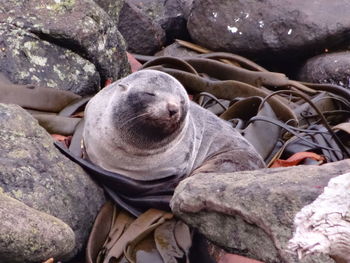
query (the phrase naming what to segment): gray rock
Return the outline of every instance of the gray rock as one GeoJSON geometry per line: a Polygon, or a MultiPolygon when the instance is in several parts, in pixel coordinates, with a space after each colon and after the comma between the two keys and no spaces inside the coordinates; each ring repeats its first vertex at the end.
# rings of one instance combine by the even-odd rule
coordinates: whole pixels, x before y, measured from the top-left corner
{"type": "Polygon", "coordinates": [[[75,234],[75,240],[76,244],[74,254],[82,248],[87,239],[95,217],[99,209],[105,200],[102,189],[77,165],[66,158],[54,147],[52,138],[43,128],[39,126],[36,120],[28,113],[19,107],[14,105],[10,105],[0,104],[0,143],[1,147],[0,156],[0,186],[6,194],[22,202],[30,207],[58,218],[70,226],[75,234]]]}
{"type": "Polygon", "coordinates": [[[160,21],[162,28],[164,28],[166,32],[167,42],[168,43],[172,42],[175,38],[184,39],[189,39],[189,36],[187,28],[187,19],[189,15],[192,6],[193,0],[166,0],[164,3],[164,14],[160,21]]]}
{"type": "Polygon", "coordinates": [[[346,88],[350,88],[350,52],[339,52],[335,53],[326,53],[312,58],[306,61],[300,70],[298,77],[299,80],[310,82],[321,83],[329,83],[339,85],[346,88]]]}
{"type": "Polygon", "coordinates": [[[172,212],[190,225],[196,228],[210,240],[230,251],[251,257],[267,263],[294,263],[298,262],[309,263],[320,263],[333,262],[328,256],[311,255],[300,261],[293,255],[286,251],[288,241],[292,236],[293,221],[296,214],[303,207],[316,199],[331,178],[350,170],[350,159],[320,166],[301,166],[285,168],[276,168],[221,174],[210,173],[196,175],[182,181],[176,189],[171,204],[172,212]]]}
{"type": "Polygon", "coordinates": [[[104,9],[111,18],[115,24],[117,24],[119,20],[119,15],[122,8],[125,0],[95,0],[95,1],[98,5],[104,9]]]}
{"type": "Polygon", "coordinates": [[[170,42],[175,38],[186,38],[188,34],[186,27],[186,12],[188,12],[188,1],[180,1],[172,0],[168,1],[164,0],[146,0],[126,0],[121,12],[120,15],[118,27],[121,33],[124,37],[127,43],[129,52],[148,55],[152,54],[161,49],[161,47],[170,42]]]}
{"type": "Polygon", "coordinates": [[[127,43],[128,51],[133,53],[149,55],[160,49],[165,42],[165,33],[161,26],[154,22],[147,16],[145,16],[139,8],[131,2],[126,1],[120,13],[118,28],[125,39],[126,43],[127,43]]]}
{"type": "Polygon", "coordinates": [[[31,208],[20,202],[0,192],[0,257],[2,263],[42,262],[52,257],[58,260],[62,260],[74,250],[75,244],[75,236],[73,230],[66,224],[55,217],[31,208]]]}
{"type": "MultiPolygon", "coordinates": [[[[4,31],[10,29],[13,35],[13,27],[26,31],[30,34],[23,39],[16,41],[12,38],[4,43],[0,43],[2,51],[11,52],[14,45],[13,57],[19,52],[21,63],[13,63],[17,66],[6,70],[7,60],[1,59],[0,64],[10,79],[21,84],[38,83],[45,85],[49,80],[49,85],[74,91],[74,87],[66,87],[74,81],[85,80],[88,76],[99,74],[102,84],[108,78],[116,79],[126,74],[129,69],[123,39],[110,17],[92,0],[72,0],[52,1],[48,0],[40,1],[23,1],[9,0],[2,3],[0,7],[0,22],[4,31]],[[46,57],[52,49],[57,59],[56,68],[52,74],[56,74],[55,78],[42,79],[45,74],[40,67],[36,67],[38,63],[44,64],[46,58],[48,63],[55,63],[46,57]],[[41,48],[45,46],[44,50],[38,49],[29,50],[30,45],[34,44],[42,40],[41,48]],[[70,79],[66,85],[62,82],[56,81],[65,77],[70,79]],[[70,59],[77,62],[68,68],[70,59]],[[15,75],[17,70],[24,72],[21,76],[15,75]],[[24,47],[20,45],[30,41],[30,37],[33,40],[24,47]],[[65,76],[68,71],[72,71],[73,76],[65,76]],[[77,68],[73,65],[77,63],[81,64],[77,68]],[[68,58],[66,64],[61,62],[68,58]],[[33,65],[37,68],[33,72],[33,65]],[[32,38],[35,34],[36,39],[32,38]],[[76,61],[79,55],[80,59],[76,61]]],[[[95,85],[94,92],[100,88],[95,85]]],[[[87,94],[92,94],[88,87],[87,94]]],[[[96,77],[92,80],[97,81],[96,77]]]]}
{"type": "Polygon", "coordinates": [[[339,47],[347,45],[348,31],[350,24],[347,11],[350,7],[350,2],[346,0],[339,0],[336,5],[333,1],[323,0],[304,1],[300,0],[267,0],[263,1],[247,0],[237,0],[233,1],[221,0],[210,0],[206,1],[194,0],[192,11],[188,21],[188,29],[193,40],[198,43],[210,49],[237,53],[254,58],[284,59],[284,57],[308,56],[322,52],[325,48],[339,47]]]}

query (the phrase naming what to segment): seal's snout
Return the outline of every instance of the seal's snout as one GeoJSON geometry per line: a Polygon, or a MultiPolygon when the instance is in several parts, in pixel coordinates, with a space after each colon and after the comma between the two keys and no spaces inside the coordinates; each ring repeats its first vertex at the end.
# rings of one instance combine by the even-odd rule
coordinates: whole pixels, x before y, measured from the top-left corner
{"type": "Polygon", "coordinates": [[[167,108],[169,116],[170,117],[174,117],[179,114],[180,109],[179,106],[173,103],[169,103],[167,104],[167,108]]]}

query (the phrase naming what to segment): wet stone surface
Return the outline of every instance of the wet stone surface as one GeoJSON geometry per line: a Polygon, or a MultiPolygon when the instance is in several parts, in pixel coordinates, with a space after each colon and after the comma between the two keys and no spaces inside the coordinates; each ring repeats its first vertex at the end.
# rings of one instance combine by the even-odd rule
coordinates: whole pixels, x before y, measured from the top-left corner
{"type": "Polygon", "coordinates": [[[326,48],[347,46],[348,29],[350,25],[347,12],[350,7],[350,2],[346,0],[338,0],[336,6],[333,2],[326,0],[305,1],[301,0],[268,0],[264,1],[244,0],[233,1],[225,0],[209,0],[207,1],[195,1],[188,22],[188,29],[194,42],[213,50],[228,51],[253,58],[278,59],[301,57],[309,57],[322,52],[326,48]]]}
{"type": "Polygon", "coordinates": [[[327,53],[314,57],[306,61],[302,67],[299,72],[298,79],[303,81],[319,83],[329,83],[338,85],[348,89],[350,89],[350,52],[344,51],[346,52],[327,53]]]}

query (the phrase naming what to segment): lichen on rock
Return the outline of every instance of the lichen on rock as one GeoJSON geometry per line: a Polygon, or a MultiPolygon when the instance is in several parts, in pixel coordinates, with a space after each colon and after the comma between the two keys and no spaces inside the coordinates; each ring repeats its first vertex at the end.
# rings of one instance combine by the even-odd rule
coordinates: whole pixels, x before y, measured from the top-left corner
{"type": "Polygon", "coordinates": [[[100,86],[107,78],[117,79],[128,73],[130,69],[127,60],[124,42],[122,37],[110,17],[92,0],[45,0],[41,1],[6,1],[1,4],[0,13],[0,21],[2,37],[5,41],[0,44],[0,70],[15,82],[32,82],[59,88],[72,91],[81,95],[90,95],[97,92],[100,86]],[[25,39],[20,39],[12,45],[16,47],[12,55],[9,41],[14,42],[10,35],[8,31],[18,32],[25,39]],[[85,65],[79,65],[78,60],[83,60],[85,65]],[[14,56],[19,56],[16,62],[12,62],[14,56]],[[60,77],[56,74],[58,68],[61,72],[60,77]],[[52,71],[53,65],[56,65],[56,72],[52,71]],[[10,54],[10,58],[4,59],[10,54]],[[64,83],[62,80],[65,74],[64,83]],[[29,72],[29,77],[28,74],[22,72],[29,72]]]}
{"type": "Polygon", "coordinates": [[[97,92],[100,84],[100,78],[95,66],[90,62],[72,51],[50,43],[39,38],[35,35],[12,25],[0,24],[0,32],[3,40],[0,44],[0,71],[4,73],[14,82],[21,84],[33,84],[71,91],[81,95],[90,95],[97,92]]]}

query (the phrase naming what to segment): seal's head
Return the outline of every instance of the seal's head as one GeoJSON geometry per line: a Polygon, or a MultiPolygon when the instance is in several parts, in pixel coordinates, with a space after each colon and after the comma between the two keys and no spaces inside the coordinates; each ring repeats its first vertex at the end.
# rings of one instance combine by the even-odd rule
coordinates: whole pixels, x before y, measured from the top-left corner
{"type": "Polygon", "coordinates": [[[189,106],[189,101],[187,93],[181,83],[171,76],[163,72],[152,70],[141,70],[130,75],[114,84],[116,89],[115,98],[111,98],[109,108],[112,112],[110,119],[112,125],[116,130],[124,142],[138,148],[146,148],[151,149],[158,148],[165,145],[174,140],[184,127],[185,122],[189,106]]]}

